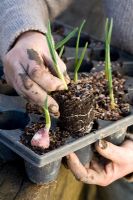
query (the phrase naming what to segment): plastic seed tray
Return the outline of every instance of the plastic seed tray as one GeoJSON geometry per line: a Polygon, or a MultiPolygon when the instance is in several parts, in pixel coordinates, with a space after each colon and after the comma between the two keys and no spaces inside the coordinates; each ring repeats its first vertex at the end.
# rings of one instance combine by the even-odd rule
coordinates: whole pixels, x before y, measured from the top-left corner
{"type": "MultiPolygon", "coordinates": [[[[116,136],[115,139],[120,139],[120,143],[122,142],[123,138],[122,138],[126,131],[129,126],[133,125],[133,113],[126,117],[122,119],[115,122],[108,122],[100,120],[98,122],[98,129],[81,138],[75,140],[59,148],[47,153],[43,155],[39,155],[24,145],[20,142],[20,138],[26,125],[32,122],[37,122],[39,116],[32,114],[28,115],[25,109],[26,101],[20,97],[10,88],[5,84],[1,83],[0,90],[0,155],[3,159],[8,160],[16,158],[16,154],[24,159],[26,170],[30,180],[36,183],[40,184],[47,183],[53,180],[57,177],[62,157],[69,154],[71,152],[76,152],[79,157],[82,157],[78,151],[81,150],[85,154],[84,147],[89,147],[87,150],[89,153],[91,145],[95,142],[100,139],[105,138],[110,136],[110,141],[112,136],[116,136]]],[[[81,50],[87,40],[89,42],[89,46],[86,56],[80,71],[86,72],[93,71],[97,70],[96,67],[99,61],[104,61],[104,56],[105,52],[103,43],[90,37],[86,33],[82,33],[80,44],[81,50]],[[88,68],[88,60],[91,59],[91,64],[88,68]]],[[[116,48],[111,47],[111,59],[114,63],[116,61],[120,63],[120,69],[123,73],[127,80],[125,86],[128,92],[127,96],[130,100],[131,104],[133,99],[133,56],[116,48]]],[[[70,27],[62,24],[58,22],[53,24],[53,29],[55,40],[59,40],[69,33],[73,29],[70,27]]],[[[75,57],[75,53],[76,35],[65,46],[65,51],[64,56],[71,60],[75,57]]],[[[0,68],[0,77],[3,74],[2,65],[0,68]]]]}

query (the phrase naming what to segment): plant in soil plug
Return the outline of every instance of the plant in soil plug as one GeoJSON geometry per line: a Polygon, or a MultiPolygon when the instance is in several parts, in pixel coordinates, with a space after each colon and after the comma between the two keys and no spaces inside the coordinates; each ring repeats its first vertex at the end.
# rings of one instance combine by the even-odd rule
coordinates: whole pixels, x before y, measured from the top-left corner
{"type": "Polygon", "coordinates": [[[88,46],[88,42],[86,42],[85,47],[84,47],[80,57],[79,59],[79,44],[81,33],[81,32],[86,21],[84,19],[80,27],[79,28],[77,40],[76,45],[76,49],[75,62],[74,77],[74,82],[77,82],[78,78],[78,72],[82,63],[83,60],[88,46]]]}
{"type": "Polygon", "coordinates": [[[33,137],[31,141],[31,145],[37,147],[44,148],[42,149],[47,149],[49,146],[50,145],[49,132],[51,125],[51,120],[48,108],[47,98],[46,97],[44,108],[43,108],[45,119],[45,127],[38,130],[33,137]]]}
{"type": "Polygon", "coordinates": [[[106,21],[105,30],[105,75],[108,82],[109,96],[110,96],[111,104],[111,108],[114,109],[115,109],[116,106],[114,98],[113,86],[112,81],[112,71],[111,66],[110,51],[110,47],[111,39],[113,24],[113,19],[110,20],[110,24],[109,25],[109,20],[107,17],[106,21]]]}
{"type": "Polygon", "coordinates": [[[51,31],[51,26],[49,21],[48,26],[48,31],[46,35],[48,45],[49,49],[53,62],[55,71],[60,79],[63,81],[66,91],[68,88],[66,82],[64,78],[64,76],[59,67],[57,63],[57,59],[56,54],[55,47],[52,36],[51,31]]]}
{"type": "Polygon", "coordinates": [[[82,30],[85,23],[85,20],[84,20],[78,30],[78,33],[76,45],[76,53],[75,64],[74,77],[74,81],[71,80],[70,84],[68,86],[68,90],[66,91],[56,91],[52,93],[53,97],[58,103],[60,110],[60,115],[59,122],[58,124],[62,131],[68,131],[71,136],[74,137],[80,137],[89,132],[92,126],[93,122],[94,114],[93,116],[94,104],[94,97],[91,85],[90,85],[85,78],[81,76],[81,77],[80,81],[76,81],[78,80],[78,71],[81,65],[84,58],[88,43],[86,43],[79,59],[79,44],[81,33],[82,30]]]}

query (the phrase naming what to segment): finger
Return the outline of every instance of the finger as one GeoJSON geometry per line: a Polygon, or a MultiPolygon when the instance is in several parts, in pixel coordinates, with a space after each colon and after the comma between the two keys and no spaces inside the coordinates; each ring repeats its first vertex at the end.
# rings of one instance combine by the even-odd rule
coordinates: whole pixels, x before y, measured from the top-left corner
{"type": "Polygon", "coordinates": [[[80,162],[78,158],[75,153],[71,153],[68,157],[67,155],[67,162],[69,167],[79,181],[81,178],[82,177],[86,176],[86,170],[82,164],[80,162]]]}
{"type": "MultiPolygon", "coordinates": [[[[55,52],[57,60],[57,64],[64,76],[66,83],[69,84],[70,80],[70,78],[67,72],[65,63],[64,63],[58,55],[57,52],[55,52]]],[[[44,61],[44,64],[45,62],[52,73],[53,75],[58,76],[56,72],[52,58],[50,54],[49,55],[45,54],[43,57],[44,61]]]]}
{"type": "MultiPolygon", "coordinates": [[[[28,74],[32,80],[41,86],[45,91],[49,91],[49,92],[57,90],[61,90],[65,89],[65,87],[62,80],[56,77],[52,74],[51,73],[48,68],[47,64],[43,62],[43,58],[42,57],[36,50],[32,49],[27,49],[27,64],[22,65],[22,66],[28,74]]],[[[48,57],[48,53],[46,52],[45,51],[45,56],[48,57]]]]}
{"type": "Polygon", "coordinates": [[[112,179],[113,175],[112,166],[110,165],[108,165],[106,172],[105,169],[101,167],[98,163],[94,162],[96,163],[92,166],[96,169],[89,169],[91,168],[86,169],[80,162],[76,155],[73,153],[67,157],[68,159],[68,165],[77,179],[85,183],[90,184],[94,184],[102,186],[106,186],[112,182],[114,180],[112,179]]]}
{"type": "MultiPolygon", "coordinates": [[[[40,86],[30,79],[30,77],[26,74],[25,73],[24,69],[22,68],[20,64],[16,64],[18,65],[13,67],[16,69],[15,72],[14,77],[13,75],[14,80],[12,80],[14,88],[15,88],[18,93],[22,95],[27,99],[28,99],[38,105],[43,106],[44,106],[44,104],[47,94],[40,86]]],[[[48,96],[48,104],[50,112],[51,112],[56,115],[58,115],[59,114],[58,110],[59,110],[58,104],[56,102],[52,97],[48,96]]]]}
{"type": "Polygon", "coordinates": [[[119,161],[120,163],[120,160],[124,158],[123,156],[123,152],[122,147],[114,145],[111,143],[104,140],[100,140],[97,144],[96,142],[96,149],[99,153],[100,154],[104,157],[112,161],[117,163],[119,161]]]}
{"type": "Polygon", "coordinates": [[[76,178],[76,179],[88,184],[95,184],[96,171],[95,173],[95,171],[90,169],[86,169],[81,163],[76,155],[77,154],[72,153],[71,154],[67,156],[67,162],[69,167],[76,178]]]}
{"type": "Polygon", "coordinates": [[[45,91],[49,92],[57,90],[61,90],[65,89],[65,87],[63,83],[63,81],[56,77],[52,75],[50,71],[44,66],[40,66],[35,63],[30,62],[30,63],[26,65],[28,66],[23,66],[25,70],[28,74],[31,79],[39,85],[41,85],[39,86],[45,90],[45,91]]]}

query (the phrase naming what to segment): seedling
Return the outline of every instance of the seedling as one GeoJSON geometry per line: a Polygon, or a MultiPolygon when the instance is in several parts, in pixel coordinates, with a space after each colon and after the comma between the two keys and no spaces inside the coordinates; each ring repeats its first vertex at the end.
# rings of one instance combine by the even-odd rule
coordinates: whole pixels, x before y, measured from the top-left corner
{"type": "Polygon", "coordinates": [[[81,34],[81,32],[86,21],[84,19],[80,27],[79,28],[77,40],[76,45],[76,49],[75,62],[74,77],[74,82],[77,82],[78,78],[78,72],[80,68],[84,58],[88,45],[88,42],[86,42],[85,46],[81,54],[80,59],[79,56],[79,45],[81,34]]]}
{"type": "Polygon", "coordinates": [[[64,78],[64,76],[59,67],[57,63],[57,58],[56,54],[55,47],[52,37],[51,30],[51,26],[49,21],[48,24],[48,31],[46,35],[46,37],[49,49],[53,62],[54,68],[56,72],[58,77],[63,81],[65,89],[67,90],[68,88],[66,82],[64,78]]]}
{"type": "Polygon", "coordinates": [[[61,58],[64,50],[64,46],[62,46],[60,51],[59,54],[60,59],[61,58]]]}
{"type": "Polygon", "coordinates": [[[45,129],[49,130],[47,131],[49,132],[51,125],[51,121],[50,114],[48,108],[48,97],[46,97],[45,103],[43,108],[45,120],[45,129]]]}
{"type": "Polygon", "coordinates": [[[45,103],[43,108],[45,120],[45,127],[38,130],[33,137],[31,141],[31,145],[37,147],[44,148],[42,149],[47,149],[49,147],[50,143],[49,132],[51,125],[51,120],[48,108],[48,98],[46,97],[45,103]]]}
{"type": "Polygon", "coordinates": [[[88,41],[85,45],[85,46],[78,61],[77,60],[77,64],[75,64],[74,77],[74,82],[77,82],[78,80],[78,72],[80,68],[84,58],[88,45],[88,41]]]}
{"type": "Polygon", "coordinates": [[[78,30],[78,27],[77,27],[72,30],[74,31],[72,31],[61,41],[59,41],[55,46],[56,51],[57,50],[61,48],[63,46],[73,37],[74,37],[74,36],[78,30]]]}
{"type": "Polygon", "coordinates": [[[105,30],[105,76],[108,82],[109,94],[111,102],[111,108],[114,109],[115,109],[116,104],[115,103],[113,90],[112,75],[111,63],[110,54],[110,47],[111,39],[113,24],[113,19],[110,20],[110,24],[109,25],[109,20],[107,17],[106,21],[105,30]]]}

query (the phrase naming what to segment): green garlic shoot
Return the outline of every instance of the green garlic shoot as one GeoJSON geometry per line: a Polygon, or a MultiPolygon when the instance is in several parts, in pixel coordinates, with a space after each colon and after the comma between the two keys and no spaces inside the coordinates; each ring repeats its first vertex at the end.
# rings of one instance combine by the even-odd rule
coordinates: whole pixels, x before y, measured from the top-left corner
{"type": "Polygon", "coordinates": [[[79,45],[81,34],[81,32],[86,21],[84,19],[80,27],[79,28],[77,39],[76,45],[76,49],[75,62],[74,77],[74,82],[77,82],[78,78],[78,72],[83,61],[88,45],[88,43],[87,41],[82,52],[80,58],[79,57],[79,45]]]}
{"type": "Polygon", "coordinates": [[[57,50],[61,48],[63,46],[73,37],[74,37],[74,36],[78,30],[78,27],[77,27],[73,29],[74,30],[70,32],[64,39],[60,41],[55,45],[55,49],[57,50]]]}
{"type": "Polygon", "coordinates": [[[49,130],[51,126],[51,121],[50,114],[48,108],[48,97],[46,97],[45,103],[43,108],[45,120],[45,128],[47,128],[49,130]]]}
{"type": "Polygon", "coordinates": [[[109,20],[107,17],[106,21],[105,30],[105,75],[108,82],[109,94],[111,102],[111,108],[114,109],[115,109],[116,104],[115,103],[113,90],[112,75],[111,63],[110,52],[110,47],[111,39],[113,24],[113,20],[111,17],[110,23],[109,25],[109,20]]]}
{"type": "Polygon", "coordinates": [[[88,45],[88,42],[86,42],[85,46],[81,54],[80,58],[75,66],[74,73],[74,82],[77,82],[78,80],[78,72],[83,61],[88,45]]]}
{"type": "Polygon", "coordinates": [[[53,40],[51,30],[51,26],[49,21],[48,23],[48,30],[46,34],[46,37],[50,53],[53,61],[54,67],[55,70],[59,78],[63,81],[65,89],[67,90],[68,88],[66,82],[64,78],[64,76],[59,67],[57,63],[57,57],[55,47],[53,40]]]}
{"type": "Polygon", "coordinates": [[[62,46],[59,53],[59,57],[61,58],[65,47],[63,46],[62,46]]]}

